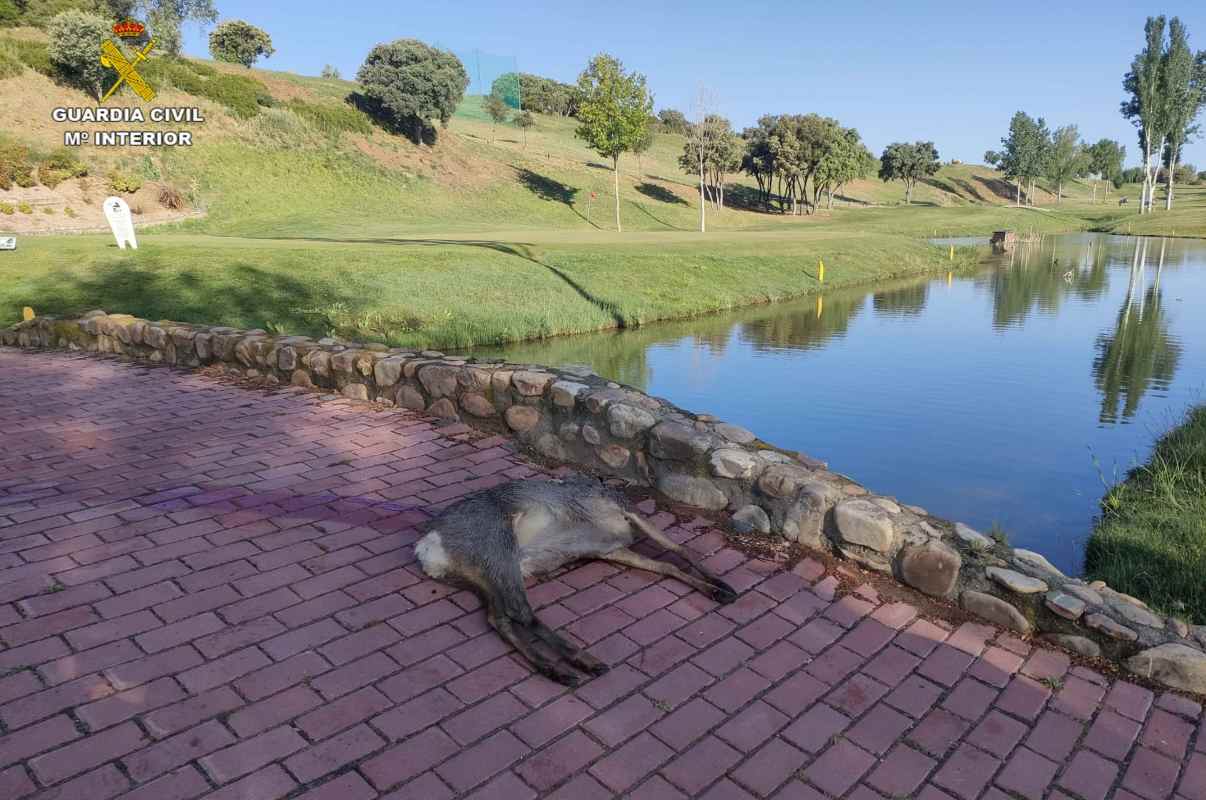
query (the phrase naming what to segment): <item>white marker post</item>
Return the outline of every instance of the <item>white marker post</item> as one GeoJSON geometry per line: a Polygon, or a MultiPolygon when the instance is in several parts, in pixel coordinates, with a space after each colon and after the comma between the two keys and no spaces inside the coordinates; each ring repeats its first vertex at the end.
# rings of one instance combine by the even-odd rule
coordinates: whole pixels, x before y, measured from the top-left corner
{"type": "Polygon", "coordinates": [[[127,242],[132,249],[137,249],[137,242],[135,236],[131,213],[128,204],[120,198],[112,196],[104,200],[104,212],[120,249],[125,249],[127,242]]]}
{"type": "Polygon", "coordinates": [[[7,250],[16,250],[17,244],[16,236],[6,235],[0,235],[0,251],[7,250]]]}

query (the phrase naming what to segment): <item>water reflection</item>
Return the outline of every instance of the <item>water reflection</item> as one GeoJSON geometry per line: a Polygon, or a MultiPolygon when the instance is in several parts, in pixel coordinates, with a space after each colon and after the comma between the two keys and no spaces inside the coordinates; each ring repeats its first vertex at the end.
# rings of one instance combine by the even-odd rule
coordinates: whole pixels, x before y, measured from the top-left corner
{"type": "Polygon", "coordinates": [[[1190,312],[1194,299],[1206,297],[1206,241],[1077,234],[1045,238],[988,261],[976,273],[894,281],[866,290],[830,291],[818,297],[613,333],[561,338],[474,353],[536,363],[591,365],[597,372],[699,412],[708,412],[758,431],[767,440],[817,456],[881,493],[892,494],[946,516],[985,528],[1000,522],[1017,545],[1038,549],[1067,571],[1079,573],[1081,548],[1103,490],[1094,460],[1118,475],[1146,457],[1155,434],[1190,403],[1201,401],[1206,383],[1206,357],[1189,343],[1206,342],[1206,315],[1190,312]]]}
{"type": "Polygon", "coordinates": [[[1099,420],[1103,423],[1125,422],[1134,417],[1146,392],[1150,389],[1166,390],[1174,378],[1181,355],[1181,347],[1170,335],[1160,286],[1167,246],[1167,240],[1160,242],[1160,256],[1153,285],[1144,288],[1147,254],[1150,239],[1136,240],[1126,295],[1113,330],[1097,337],[1093,373],[1096,385],[1102,396],[1099,420]]]}

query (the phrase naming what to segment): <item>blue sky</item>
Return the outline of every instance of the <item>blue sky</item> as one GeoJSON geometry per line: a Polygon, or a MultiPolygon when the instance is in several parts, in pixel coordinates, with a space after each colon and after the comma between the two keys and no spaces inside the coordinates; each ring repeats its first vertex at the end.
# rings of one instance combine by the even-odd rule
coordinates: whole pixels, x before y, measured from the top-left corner
{"type": "MultiPolygon", "coordinates": [[[[1206,4],[1200,0],[1146,6],[1117,0],[992,4],[961,2],[874,2],[855,0],[837,3],[689,2],[475,2],[323,2],[304,0],[275,4],[245,0],[215,0],[222,17],[244,19],[269,30],[278,53],[261,65],[315,75],[328,62],[351,77],[372,45],[397,38],[416,38],[465,54],[475,51],[513,57],[521,70],[572,82],[592,54],[606,50],[647,75],[657,106],[688,110],[700,85],[710,88],[721,110],[739,130],[764,113],[823,113],[857,127],[874,153],[895,140],[933,139],[943,159],[979,161],[986,149],[995,148],[1017,109],[1045,117],[1052,126],[1076,123],[1085,139],[1114,138],[1126,145],[1129,165],[1137,162],[1135,129],[1118,114],[1122,76],[1141,45],[1143,23],[1148,14],[1178,15],[1188,24],[1193,47],[1206,50],[1206,4]]],[[[204,33],[190,26],[185,49],[196,56],[207,54],[204,33]]],[[[1206,141],[1189,145],[1185,158],[1206,170],[1206,141]]]]}

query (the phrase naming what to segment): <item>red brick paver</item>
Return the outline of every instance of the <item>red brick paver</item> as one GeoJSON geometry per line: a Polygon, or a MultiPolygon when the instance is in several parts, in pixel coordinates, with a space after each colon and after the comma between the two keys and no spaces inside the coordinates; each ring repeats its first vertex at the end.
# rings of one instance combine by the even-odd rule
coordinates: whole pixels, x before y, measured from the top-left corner
{"type": "Polygon", "coordinates": [[[1206,724],[1199,701],[1109,678],[991,627],[922,618],[908,602],[883,602],[869,586],[846,594],[818,562],[807,559],[790,572],[747,559],[700,519],[680,526],[664,512],[653,519],[743,589],[739,601],[724,608],[670,580],[602,563],[581,565],[531,587],[541,617],[613,665],[613,671],[570,692],[535,675],[491,630],[475,597],[426,579],[411,551],[421,522],[457,497],[504,480],[538,474],[506,445],[402,410],[383,410],[293,390],[253,391],[192,374],[88,357],[0,350],[0,798],[343,800],[471,798],[971,798],[1206,800],[1206,724]]]}

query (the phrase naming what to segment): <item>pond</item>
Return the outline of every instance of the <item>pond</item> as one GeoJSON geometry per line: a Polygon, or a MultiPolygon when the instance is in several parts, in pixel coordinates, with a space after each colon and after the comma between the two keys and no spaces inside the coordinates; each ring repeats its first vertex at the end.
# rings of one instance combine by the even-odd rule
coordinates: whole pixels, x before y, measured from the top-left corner
{"type": "Polygon", "coordinates": [[[748,427],[767,441],[811,455],[874,490],[986,531],[998,524],[1016,546],[1038,550],[1071,575],[1081,573],[1083,548],[1105,488],[1147,457],[1153,443],[1206,389],[1206,313],[1206,241],[1079,234],[1048,237],[987,261],[979,271],[898,282],[633,330],[554,339],[473,353],[549,365],[588,364],[599,373],[690,409],[748,427]]]}

